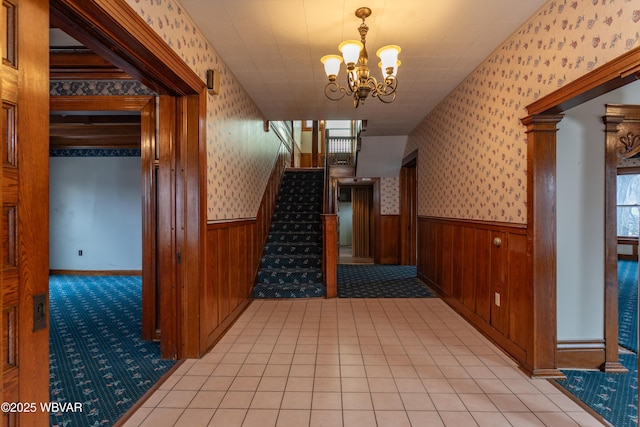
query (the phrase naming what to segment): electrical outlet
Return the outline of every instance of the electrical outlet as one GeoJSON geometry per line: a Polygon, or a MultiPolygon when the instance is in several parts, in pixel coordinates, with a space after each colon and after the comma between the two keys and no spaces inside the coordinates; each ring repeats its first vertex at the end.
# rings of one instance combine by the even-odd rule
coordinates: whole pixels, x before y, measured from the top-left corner
{"type": "Polygon", "coordinates": [[[501,297],[499,293],[497,292],[495,292],[495,305],[499,307],[500,307],[501,303],[501,297]]]}
{"type": "Polygon", "coordinates": [[[78,256],[83,256],[83,251],[82,250],[78,250],[78,256]]]}

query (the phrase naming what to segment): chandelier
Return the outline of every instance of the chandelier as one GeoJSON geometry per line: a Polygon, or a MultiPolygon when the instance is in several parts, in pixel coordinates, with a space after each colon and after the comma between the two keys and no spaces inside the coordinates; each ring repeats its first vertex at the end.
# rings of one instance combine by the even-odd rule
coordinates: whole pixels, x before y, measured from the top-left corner
{"type": "Polygon", "coordinates": [[[381,60],[379,64],[382,71],[383,82],[379,82],[371,75],[368,65],[368,56],[366,48],[366,36],[369,29],[364,20],[371,15],[371,8],[362,7],[355,10],[355,15],[362,19],[362,23],[358,28],[360,35],[360,40],[347,40],[338,45],[343,56],[333,55],[327,55],[321,58],[329,81],[325,87],[325,95],[331,100],[337,101],[347,96],[353,96],[354,107],[357,108],[370,94],[386,104],[394,101],[396,97],[397,80],[396,75],[398,67],[401,63],[398,58],[401,48],[395,45],[390,45],[380,48],[376,54],[381,60]],[[336,81],[340,70],[340,64],[344,61],[346,65],[347,81],[347,87],[340,87],[336,81]]]}

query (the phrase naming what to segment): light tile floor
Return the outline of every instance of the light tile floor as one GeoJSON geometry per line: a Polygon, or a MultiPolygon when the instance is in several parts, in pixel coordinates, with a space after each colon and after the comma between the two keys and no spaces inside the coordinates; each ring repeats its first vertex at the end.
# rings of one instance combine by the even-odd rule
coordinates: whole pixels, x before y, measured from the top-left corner
{"type": "Polygon", "coordinates": [[[217,345],[201,359],[185,361],[160,387],[127,422],[125,426],[257,426],[261,427],[414,426],[601,426],[599,422],[547,381],[528,379],[510,359],[439,299],[369,299],[255,300],[217,345]]]}

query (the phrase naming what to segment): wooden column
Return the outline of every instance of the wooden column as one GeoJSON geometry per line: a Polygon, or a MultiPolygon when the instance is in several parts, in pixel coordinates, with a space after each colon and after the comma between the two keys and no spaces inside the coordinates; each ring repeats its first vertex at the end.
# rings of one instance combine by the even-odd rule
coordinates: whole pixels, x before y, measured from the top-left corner
{"type": "Polygon", "coordinates": [[[557,369],[556,356],[557,337],[556,258],[556,139],[557,125],[563,117],[562,115],[532,115],[521,120],[527,128],[527,216],[528,220],[527,239],[527,253],[529,276],[529,287],[533,297],[532,313],[533,323],[533,330],[527,354],[527,362],[533,377],[556,378],[564,378],[562,372],[557,369]]]}
{"type": "Polygon", "coordinates": [[[600,370],[606,372],[629,372],[619,361],[618,350],[618,307],[617,218],[617,171],[618,157],[617,152],[619,140],[618,136],[619,126],[624,120],[624,116],[607,106],[607,115],[602,118],[605,125],[605,232],[604,238],[605,246],[605,282],[604,321],[605,361],[600,370]]]}

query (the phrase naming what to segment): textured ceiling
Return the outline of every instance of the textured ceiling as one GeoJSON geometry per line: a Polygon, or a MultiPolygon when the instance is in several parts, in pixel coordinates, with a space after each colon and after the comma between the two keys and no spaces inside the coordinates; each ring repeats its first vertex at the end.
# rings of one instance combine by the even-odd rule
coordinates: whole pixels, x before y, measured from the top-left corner
{"type": "Polygon", "coordinates": [[[354,1],[349,0],[180,0],[184,7],[228,67],[269,120],[334,119],[368,119],[368,135],[406,135],[449,93],[495,49],[544,4],[544,0],[383,0],[354,1]],[[380,74],[375,53],[379,47],[390,44],[401,45],[397,100],[391,104],[384,104],[372,98],[355,110],[351,98],[332,102],[324,97],[324,87],[327,81],[320,59],[324,54],[339,53],[337,47],[344,39],[359,39],[357,28],[361,22],[353,13],[360,6],[372,8],[372,14],[366,21],[369,27],[367,44],[372,72],[376,78],[380,74]]]}

